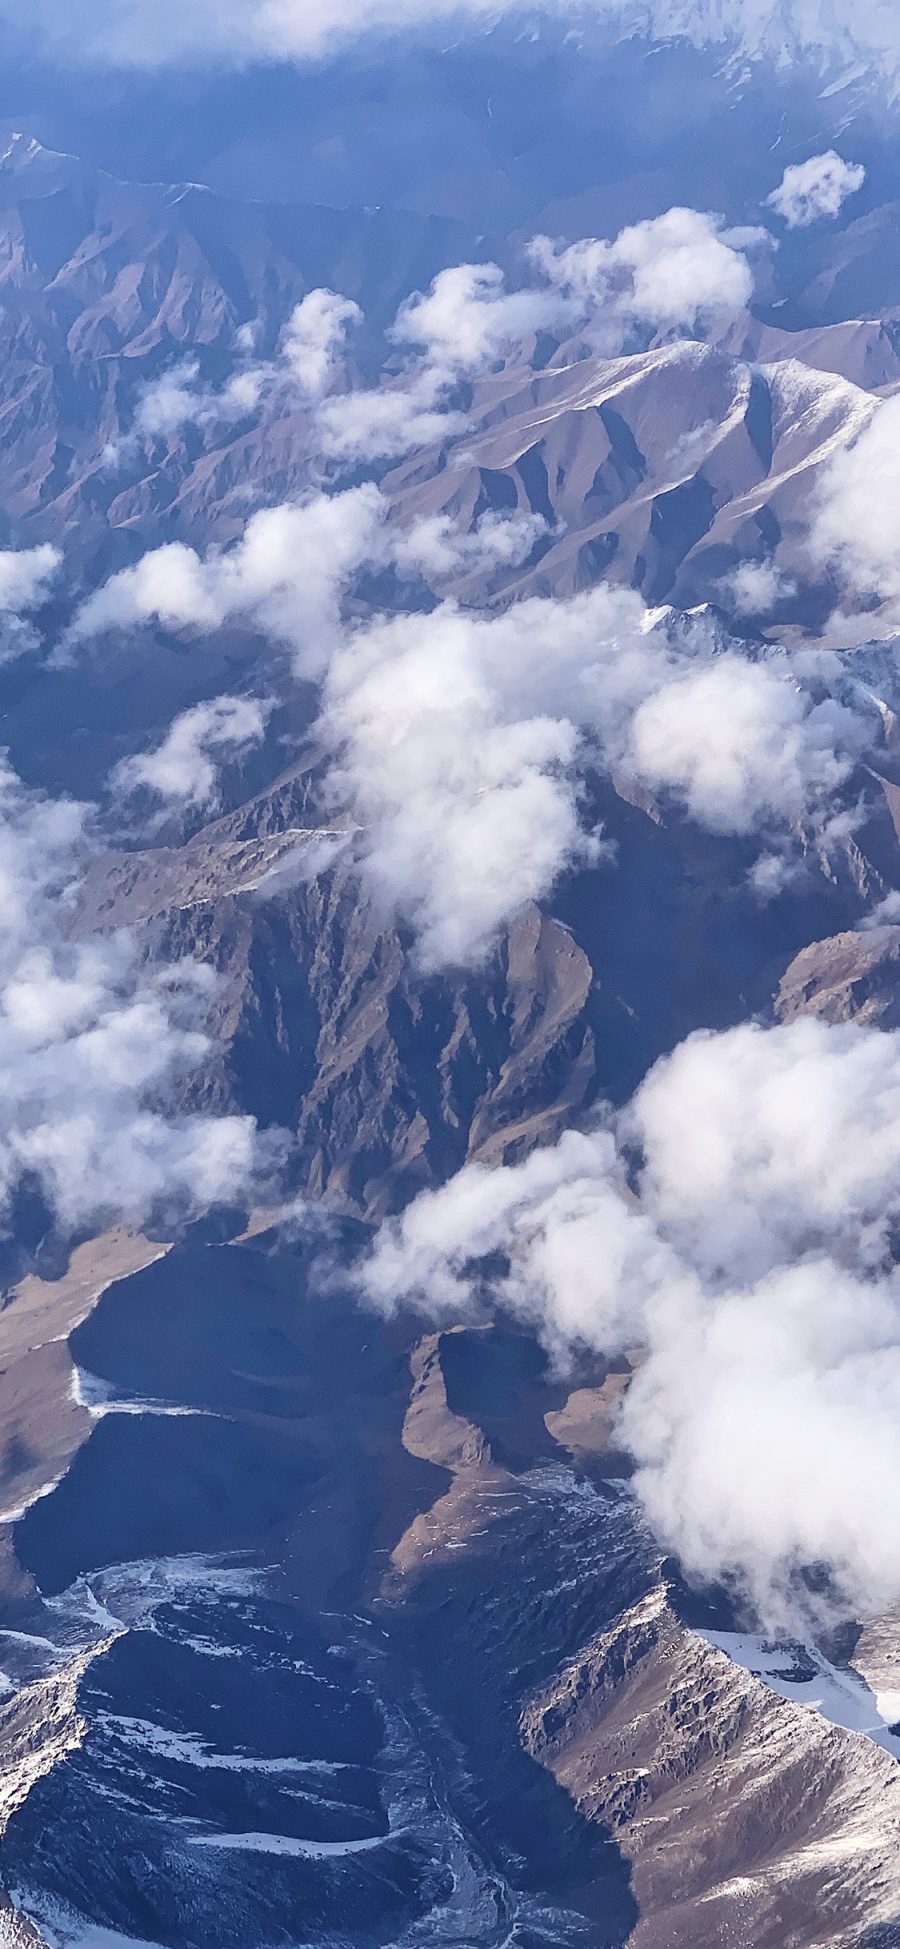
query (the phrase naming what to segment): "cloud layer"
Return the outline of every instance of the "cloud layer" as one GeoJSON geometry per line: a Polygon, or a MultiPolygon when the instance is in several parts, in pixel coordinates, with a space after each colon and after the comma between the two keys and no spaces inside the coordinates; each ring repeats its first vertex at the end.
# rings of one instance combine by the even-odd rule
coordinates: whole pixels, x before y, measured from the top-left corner
{"type": "MultiPolygon", "coordinates": [[[[240,618],[291,649],[296,672],[321,681],[323,699],[315,734],[329,759],[331,799],[358,821],[357,861],[379,905],[414,926],[421,964],[429,968],[480,962],[524,904],[544,897],[568,865],[602,856],[603,843],[582,814],[585,783],[597,770],[620,774],[718,834],[753,835],[777,857],[795,827],[824,841],[856,761],[881,731],[877,715],[815,695],[794,677],[786,658],[755,662],[725,650],[703,616],[672,625],[666,613],[649,613],[636,593],[603,585],[572,599],[535,598],[488,615],[443,601],[430,611],[354,620],[346,600],[360,569],[393,565],[402,576],[440,578],[464,569],[508,567],[526,557],[543,525],[536,518],[486,516],[468,535],[455,531],[445,517],[421,519],[403,532],[390,528],[380,491],[369,485],[256,514],[235,546],[200,557],[183,544],[168,544],[112,578],[77,614],[69,641],[149,623],[208,631],[240,618]]],[[[214,791],[213,747],[233,747],[260,734],[251,703],[225,698],[182,717],[158,751],[127,760],[113,782],[120,789],[142,783],[168,798],[201,804],[214,791]]]]}

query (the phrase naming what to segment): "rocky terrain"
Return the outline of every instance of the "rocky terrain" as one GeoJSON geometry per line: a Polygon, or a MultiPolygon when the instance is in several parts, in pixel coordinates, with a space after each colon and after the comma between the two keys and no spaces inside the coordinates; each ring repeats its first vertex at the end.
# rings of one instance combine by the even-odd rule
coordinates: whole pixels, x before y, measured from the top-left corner
{"type": "MultiPolygon", "coordinates": [[[[248,1244],[182,1247],[110,1286],[65,1343],[57,1374],[34,1377],[34,1352],[23,1351],[6,1372],[31,1370],[44,1426],[59,1426],[67,1396],[82,1403],[76,1455],[63,1481],[16,1522],[3,1654],[11,1698],[2,1708],[6,1885],[48,1943],[133,1938],[156,1943],[294,1941],[299,1926],[323,1942],[531,1944],[717,1942],[874,1943],[897,1914],[897,1757],[874,1697],[897,1658],[889,1637],[833,1664],[808,1648],[737,1638],[661,1564],[639,1519],[608,1432],[619,1375],[583,1371],[578,1389],[545,1377],[531,1341],[500,1326],[423,1335],[412,1321],[388,1335],[337,1299],[299,1304],[298,1261],[261,1238],[248,1244]]],[[[12,1911],[0,1940],[31,1940],[12,1911]]]]}
{"type": "MultiPolygon", "coordinates": [[[[900,389],[895,123],[852,74],[835,94],[819,70],[773,71],[770,35],[746,70],[673,42],[568,40],[544,24],[528,39],[504,24],[438,51],[416,40],[393,65],[325,64],[317,81],[256,74],[225,133],[226,76],[175,85],[163,141],[155,76],[119,96],[106,76],[92,122],[57,81],[0,141],[0,546],[60,548],[64,567],[27,652],[0,660],[2,738],[25,785],[97,801],[77,890],[60,908],[65,943],[111,953],[124,931],[147,978],[185,958],[214,969],[202,1059],[176,1081],[176,1109],[248,1114],[285,1136],[285,1173],[268,1202],[68,1230],[25,1188],[3,1241],[0,1378],[0,1944],[37,1949],[689,1949],[887,1949],[900,1938],[900,1625],[893,1610],[799,1640],[764,1631],[740,1589],[689,1581],[647,1529],[618,1417],[643,1351],[556,1359],[503,1310],[451,1318],[363,1310],[349,1270],[377,1224],[469,1163],[514,1165],[632,1095],[653,1064],[694,1031],[801,1021],[899,1027],[900,697],[889,608],[841,634],[832,571],[809,553],[809,514],[830,461],[900,389]],[[706,828],[676,801],[597,761],[580,794],[604,848],[565,867],[546,899],[526,903],[480,964],[425,970],[410,927],[360,877],[357,808],[328,787],[312,682],[292,676],[250,617],[210,631],[159,623],[57,655],[78,602],[112,572],[171,540],[226,549],[253,511],[360,477],[320,462],[310,408],[279,378],[254,412],[135,431],[145,386],[192,360],[199,387],[227,386],[242,326],[271,363],[293,304],[324,284],[365,310],[335,384],[402,391],[410,379],[389,328],[400,304],[449,264],[495,260],[518,287],[529,236],[604,234],[716,182],[724,219],[758,218],[788,109],[798,144],[852,138],[869,171],[864,200],[829,236],[784,233],[765,261],[752,305],[704,334],[646,329],[609,356],[580,331],[531,332],[458,389],[467,427],[376,464],[391,546],[424,516],[469,536],[485,515],[538,517],[525,559],[426,563],[403,597],[415,616],[444,600],[494,617],[527,596],[567,598],[606,582],[637,591],[674,632],[699,611],[715,647],[764,670],[809,651],[822,699],[863,702],[872,736],[835,791],[833,829],[794,817],[789,872],[761,898],[752,833],[706,828]],[[266,682],[269,713],[260,743],[223,763],[218,801],[125,817],[104,780],[189,706],[266,682]],[[728,578],[749,561],[780,577],[775,607],[736,609],[728,578]],[[602,54],[611,110],[598,131],[593,77],[602,54]]],[[[387,568],[352,581],[353,615],[393,611],[399,583],[387,568]]],[[[29,105],[12,68],[0,106],[29,105]]]]}

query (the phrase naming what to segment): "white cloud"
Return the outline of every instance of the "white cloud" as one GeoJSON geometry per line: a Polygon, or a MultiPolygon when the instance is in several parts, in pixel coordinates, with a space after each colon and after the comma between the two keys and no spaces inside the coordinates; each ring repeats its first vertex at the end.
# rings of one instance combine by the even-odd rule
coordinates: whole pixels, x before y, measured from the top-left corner
{"type": "Polygon", "coordinates": [[[626,1406],[620,1433],[639,1463],[636,1484],[657,1531],[697,1577],[736,1577],[749,1592],[767,1625],[802,1631],[805,1613],[868,1615],[896,1604],[898,1593],[900,1422],[900,1297],[896,1276],[870,1285],[828,1259],[780,1269],[754,1288],[709,1301],[685,1287],[656,1301],[650,1329],[652,1352],[626,1406]],[[811,1600],[798,1579],[803,1568],[828,1566],[837,1588],[830,1599],[811,1600]]]}
{"type": "Polygon", "coordinates": [[[49,543],[26,550],[0,550],[0,614],[26,613],[38,607],[47,600],[51,584],[61,565],[61,553],[49,543]]]}
{"type": "Polygon", "coordinates": [[[392,385],[352,390],[323,399],[316,416],[316,440],[324,457],[340,462],[354,464],[399,456],[415,448],[464,432],[469,424],[466,414],[449,406],[454,374],[422,366],[392,385]]]}
{"type": "Polygon", "coordinates": [[[262,376],[252,369],[236,372],[218,392],[199,381],[199,366],[197,360],[183,360],[146,384],[140,391],[131,440],[116,442],[110,452],[110,459],[120,459],[136,438],[149,437],[171,438],[189,424],[202,425],[239,420],[254,412],[261,398],[262,376]]]}
{"type": "Polygon", "coordinates": [[[280,335],[276,357],[264,362],[253,357],[257,329],[251,324],[240,327],[234,341],[240,364],[218,389],[202,380],[197,358],[182,359],[140,388],[132,432],[107,448],[107,460],[115,465],[132,456],[145,438],[170,439],[188,427],[227,426],[255,413],[267,395],[286,385],[313,406],[324,397],[337,372],[348,326],[359,322],[363,315],[355,303],[326,288],[315,288],[296,304],[280,335]]]}
{"type": "Polygon", "coordinates": [[[357,304],[328,289],[318,288],[307,294],[295,307],[279,341],[279,357],[302,393],[315,400],[323,396],[332,379],[338,357],[343,347],[347,327],[362,322],[362,312],[357,304]]]}
{"type": "MultiPolygon", "coordinates": [[[[170,437],[185,425],[205,416],[207,408],[206,398],[198,390],[199,364],[195,359],[185,359],[174,365],[156,379],[147,381],[140,389],[135,417],[135,431],[138,435],[170,437]]],[[[122,449],[123,442],[115,442],[110,450],[109,458],[117,457],[122,449]]]]}
{"type": "Polygon", "coordinates": [[[487,512],[467,531],[462,530],[446,515],[420,517],[392,543],[393,559],[402,575],[420,574],[434,581],[462,572],[520,565],[526,560],[539,536],[547,530],[543,517],[523,512],[508,515],[487,512]]]}
{"type": "Polygon", "coordinates": [[[835,452],[822,475],[812,512],[810,548],[814,561],[833,567],[852,599],[874,597],[892,603],[900,603],[900,525],[896,514],[900,495],[900,398],[874,401],[855,437],[835,452]]]}
{"type": "MultiPolygon", "coordinates": [[[[598,835],[585,827],[581,804],[586,779],[597,768],[621,772],[658,794],[668,793],[711,831],[772,836],[802,825],[825,849],[837,839],[834,799],[861,753],[880,733],[875,715],[809,697],[784,662],[754,665],[724,654],[702,616],[672,629],[665,614],[652,615],[633,592],[600,587],[569,600],[531,599],[487,615],[443,601],[435,611],[353,623],[341,608],[354,574],[367,561],[432,578],[512,566],[524,557],[540,529],[533,519],[488,517],[464,537],[441,517],[393,533],[378,489],[370,486],[256,514],[234,547],[202,557],[182,544],[169,544],[113,578],[77,614],[69,640],[155,621],[169,628],[213,629],[241,617],[293,649],[297,672],[324,682],[317,734],[331,760],[331,793],[361,826],[356,848],[360,868],[381,904],[412,923],[425,966],[479,961],[522,906],[544,896],[568,864],[602,854],[598,835]]],[[[197,759],[191,725],[180,729],[175,757],[197,759]]]]}
{"type": "Polygon", "coordinates": [[[35,649],[39,642],[31,616],[49,600],[52,585],[62,563],[61,553],[49,543],[26,550],[0,550],[0,664],[35,649]]]}
{"type": "Polygon", "coordinates": [[[382,903],[403,913],[416,927],[421,958],[427,966],[481,959],[501,929],[528,901],[543,896],[566,863],[597,851],[597,839],[582,828],[579,800],[588,751],[585,734],[606,730],[615,742],[633,699],[651,687],[654,659],[665,661],[665,647],[648,640],[644,607],[634,594],[602,587],[572,601],[529,600],[491,618],[444,604],[429,616],[403,616],[379,622],[348,637],[332,659],[319,733],[337,754],[332,788],[354,808],[364,830],[359,846],[363,870],[382,903]]]}
{"type": "Polygon", "coordinates": [[[740,1576],[768,1622],[783,1624],[811,1601],[796,1581],[803,1566],[829,1564],[849,1610],[880,1609],[900,1598],[900,1280],[887,1246],[900,1206],[900,1035],[809,1020],[773,1030],[750,1027],[694,1037],[651,1072],[622,1120],[622,1135],[644,1160],[633,1195],[610,1128],[570,1134],[521,1164],[492,1170],[471,1164],[440,1191],[419,1196],[401,1217],[386,1222],[359,1276],[363,1292],[383,1311],[409,1301],[441,1317],[459,1318],[499,1302],[538,1329],[558,1360],[579,1343],[611,1356],[638,1344],[646,1349],[625,1402],[620,1434],[637,1462],[637,1486],[662,1539],[699,1577],[740,1576]],[[474,1263],[490,1254],[507,1254],[508,1270],[497,1272],[474,1263]]]}
{"type": "Polygon", "coordinates": [[[170,438],[191,423],[200,427],[237,422],[267,401],[271,412],[281,409],[283,388],[292,388],[311,409],[309,455],[345,466],[386,459],[466,431],[471,422],[453,398],[462,379],[475,377],[522,348],[542,328],[562,334],[582,325],[607,352],[619,349],[632,328],[697,330],[718,314],[742,309],[752,292],[753,277],[743,247],[764,232],[726,233],[717,217],[677,208],[656,219],[624,229],[614,241],[587,239],[566,247],[539,236],[529,248],[530,264],[544,282],[511,291],[498,264],[459,264],[439,272],[426,293],[416,292],[401,306],[390,332],[396,343],[419,353],[398,376],[371,388],[334,390],[347,329],[363,319],[357,304],[326,288],[313,289],[292,311],[272,361],[253,361],[253,329],[241,328],[235,345],[243,363],[218,391],[201,380],[198,360],[182,360],[141,390],[132,432],[107,450],[113,465],[135,452],[146,437],[170,438]]]}
{"type": "Polygon", "coordinates": [[[219,770],[217,756],[236,756],[262,740],[270,707],[255,699],[222,696],[186,710],[174,720],[161,744],[153,751],[131,755],[116,767],[110,780],[114,791],[127,794],[143,788],[162,800],[165,805],[208,806],[216,802],[219,770]]]}
{"type": "Polygon", "coordinates": [[[830,844],[835,796],[876,732],[874,720],[827,699],[816,704],[782,665],[752,664],[718,651],[702,620],[670,633],[665,616],[654,620],[632,592],[601,587],[570,600],[530,599],[487,617],[446,602],[430,615],[392,617],[346,635],[334,655],[326,682],[320,736],[333,751],[332,788],[365,828],[357,846],[361,867],[381,901],[413,923],[426,966],[479,960],[526,901],[543,898],[567,864],[598,853],[598,836],[584,828],[581,807],[583,784],[592,769],[605,768],[679,800],[691,817],[718,833],[781,833],[801,824],[830,844]]]}
{"type": "Polygon", "coordinates": [[[326,400],[319,414],[319,433],[325,453],[347,460],[383,457],[465,430],[466,418],[449,404],[460,377],[475,377],[522,348],[533,335],[545,329],[561,336],[583,326],[605,352],[620,350],[632,328],[696,330],[747,305],[754,282],[745,248],[767,235],[763,232],[728,233],[716,216],[676,207],[660,217],[626,228],[612,241],[588,238],[567,247],[538,236],[530,245],[527,257],[541,282],[511,291],[496,263],[455,265],[438,273],[427,293],[415,293],[402,305],[391,332],[396,342],[419,348],[419,361],[391,388],[345,394],[326,400]]]}
{"type": "Polygon", "coordinates": [[[504,274],[495,263],[455,265],[438,273],[426,295],[416,294],[402,306],[392,332],[396,339],[422,348],[430,365],[454,372],[475,372],[488,366],[533,333],[545,327],[556,327],[577,316],[575,304],[553,289],[506,290],[504,274]]]}
{"type": "Polygon", "coordinates": [[[900,892],[892,889],[884,896],[861,922],[859,927],[864,931],[873,931],[886,926],[895,926],[900,924],[900,892]]]}
{"type": "Polygon", "coordinates": [[[235,618],[251,621],[293,650],[299,674],[317,675],[326,666],[338,626],[341,599],[347,582],[364,562],[380,556],[384,503],[375,485],[364,485],[333,496],[318,495],[301,504],[286,504],[253,514],[240,541],[226,551],[210,549],[204,557],[184,543],[170,543],[143,556],[136,564],[116,574],[81,605],[67,636],[64,653],[93,636],[154,623],[173,630],[193,628],[210,633],[235,618]]]}
{"type": "Polygon", "coordinates": [[[819,1244],[852,1256],[860,1266],[878,1265],[900,1200],[900,1037],[806,1019],[768,1031],[748,1024],[722,1037],[697,1034],[656,1067],[637,1094],[631,1123],[647,1157],[645,1189],[672,1234],[709,1275],[751,1280],[819,1244]]]}
{"type": "Polygon", "coordinates": [[[644,1151],[641,1204],[699,1282],[694,1295],[682,1286],[674,1304],[657,1297],[649,1330],[654,1355],[629,1404],[625,1428],[644,1469],[639,1479],[652,1517],[704,1576],[741,1569],[765,1604],[797,1563],[831,1563],[851,1603],[874,1606],[897,1600],[900,1497],[894,1495],[900,1378],[900,1287],[889,1249],[900,1206],[900,1036],[804,1019],[786,1028],[741,1027],[723,1036],[694,1036],[650,1074],[638,1092],[625,1128],[644,1151]]]}
{"type": "Polygon", "coordinates": [[[274,1150],[259,1142],[252,1119],[168,1112],[165,1098],[203,1059],[210,1047],[203,1025],[214,976],[192,961],[145,974],[126,935],[99,940],[69,940],[65,922],[85,852],[89,808],[26,792],[6,763],[0,770],[0,1087],[4,1109],[0,1135],[0,1209],[5,1209],[24,1176],[35,1177],[63,1230],[117,1218],[139,1224],[157,1206],[181,1213],[253,1193],[257,1171],[274,1162],[274,1150]]]}
{"type": "Polygon", "coordinates": [[[800,687],[767,664],[752,664],[730,654],[662,686],[638,708],[631,729],[629,757],[634,774],[652,788],[669,790],[683,801],[691,817],[715,832],[748,833],[774,823],[798,822],[818,810],[824,814],[872,735],[865,721],[832,699],[815,705],[800,687]]]}
{"type": "Polygon", "coordinates": [[[390,383],[333,394],[320,402],[316,418],[316,436],[323,456],[339,463],[353,464],[397,457],[415,448],[461,434],[471,425],[466,412],[453,404],[454,391],[463,375],[472,375],[512,351],[543,324],[561,324],[575,315],[570,303],[551,293],[537,291],[507,292],[502,271],[494,264],[480,266],[463,264],[438,273],[427,294],[415,293],[401,308],[391,332],[396,342],[421,348],[420,357],[390,383]]]}
{"type": "Polygon", "coordinates": [[[716,216],[676,207],[660,217],[625,229],[612,241],[588,238],[566,247],[539,236],[530,245],[527,257],[541,282],[511,291],[498,264],[459,264],[439,272],[426,293],[414,293],[401,307],[391,331],[395,342],[419,349],[419,359],[393,385],[326,398],[318,414],[318,434],[324,453],[345,461],[384,458],[466,430],[467,418],[450,404],[459,379],[476,377],[523,348],[534,334],[546,329],[561,336],[583,326],[606,352],[620,350],[632,328],[695,330],[744,307],[752,294],[753,276],[745,250],[767,233],[752,230],[735,237],[716,216]]]}
{"type": "MultiPolygon", "coordinates": [[[[530,706],[525,685],[517,698],[513,672],[509,698],[499,693],[493,666],[504,624],[487,624],[447,606],[429,618],[406,617],[376,625],[336,655],[329,678],[322,731],[339,755],[332,786],[353,807],[365,831],[359,843],[366,877],[382,904],[403,913],[416,926],[421,960],[429,967],[480,959],[492,944],[500,927],[527,903],[546,892],[563,865],[591,847],[581,828],[577,802],[577,728],[569,721],[530,706]]],[[[518,616],[505,633],[508,650],[515,656],[518,616]]]]}
{"type": "MultiPolygon", "coordinates": [[[[600,310],[603,320],[649,325],[662,329],[680,328],[695,329],[718,314],[740,311],[751,299],[754,277],[743,247],[736,247],[720,217],[677,206],[661,216],[625,228],[613,241],[586,238],[568,246],[539,235],[530,246],[530,258],[543,277],[582,315],[600,310]]],[[[765,232],[744,233],[740,245],[763,240],[765,232]]]]}
{"type": "Polygon", "coordinates": [[[780,184],[765,201],[781,217],[789,229],[804,228],[819,220],[837,217],[846,199],[859,191],[864,183],[866,172],[864,166],[846,162],[836,151],[832,150],[787,168],[780,184]]]}
{"type": "Polygon", "coordinates": [[[635,1215],[626,1202],[624,1174],[612,1135],[602,1130],[591,1133],[565,1132],[556,1145],[537,1150],[521,1164],[491,1168],[476,1163],[467,1166],[439,1190],[421,1193],[400,1217],[384,1224],[360,1275],[367,1299],[386,1313],[407,1300],[421,1307],[429,1316],[457,1320],[472,1312],[481,1297],[481,1283],[472,1271],[474,1261],[514,1248],[509,1269],[491,1282],[490,1293],[534,1324],[559,1353],[578,1342],[617,1350],[631,1343],[643,1319],[647,1292],[677,1269],[677,1262],[657,1236],[651,1223],[635,1215]]]}
{"type": "Polygon", "coordinates": [[[744,561],[719,583],[719,589],[725,601],[737,616],[743,618],[765,617],[781,602],[797,594],[797,584],[772,562],[744,561]]]}
{"type": "MultiPolygon", "coordinates": [[[[427,0],[332,0],[327,9],[299,0],[160,0],[150,13],[141,0],[92,0],[77,28],[60,0],[37,0],[30,17],[31,30],[74,59],[153,67],[190,60],[227,60],[312,58],[362,32],[422,25],[431,18],[446,19],[458,10],[455,0],[438,0],[433,8],[427,0]]],[[[487,17],[499,10],[482,0],[462,0],[462,14],[487,17]]],[[[10,0],[3,0],[0,11],[20,23],[10,0]]]]}

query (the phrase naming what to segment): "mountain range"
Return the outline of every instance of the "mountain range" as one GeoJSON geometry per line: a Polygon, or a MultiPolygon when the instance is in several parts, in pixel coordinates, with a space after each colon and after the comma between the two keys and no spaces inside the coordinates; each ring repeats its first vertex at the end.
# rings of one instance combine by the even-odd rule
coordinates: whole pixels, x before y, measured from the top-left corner
{"type": "MultiPolygon", "coordinates": [[[[601,1949],[887,1949],[900,1939],[900,1599],[852,1603],[817,1537],[790,1559],[794,1610],[765,1609],[739,1555],[702,1574],[657,1522],[627,1415],[658,1358],[651,1332],[565,1333],[515,1281],[516,1254],[546,1235],[521,1190],[525,1244],[501,1231],[453,1259],[447,1192],[547,1166],[570,1137],[619,1145],[618,1201],[664,1258],[689,1222],[653,1183],[644,1089],[678,1053],[742,1034],[889,1038],[898,1026],[900,776],[896,593],[853,583],[844,557],[815,539],[836,472],[900,394],[895,110],[864,78],[850,22],[823,76],[795,7],[740,9],[738,55],[728,7],[640,8],[623,34],[518,19],[405,37],[303,68],[97,78],[97,102],[41,62],[8,68],[0,103],[13,117],[0,143],[0,541],[3,563],[43,550],[38,595],[15,611],[0,665],[1,734],[28,808],[80,804],[76,858],[4,986],[3,1020],[57,1065],[65,1111],[84,1115],[105,1054],[95,1039],[75,1080],[20,988],[52,968],[56,1005],[79,1025],[95,988],[158,1030],[179,967],[205,969],[202,1033],[186,1015],[187,1060],[149,1071],[139,1106],[141,1161],[162,1141],[146,1120],[256,1122],[279,1169],[222,1191],[65,1201],[35,1142],[9,1174],[0,1314],[0,1941],[15,1949],[601,1949]],[[424,701],[452,721],[458,691],[488,697],[476,737],[555,735],[542,777],[571,784],[574,829],[535,891],[506,901],[523,843],[503,838],[479,951],[431,958],[397,861],[419,856],[383,809],[388,779],[446,895],[454,818],[510,786],[506,770],[469,781],[467,728],[417,774],[402,742],[419,666],[397,660],[363,727],[390,725],[367,778],[345,696],[267,604],[274,590],[314,609],[312,572],[215,605],[258,514],[306,507],[373,490],[378,540],[348,557],[335,638],[361,650],[349,697],[365,696],[384,641],[420,648],[436,620],[463,634],[538,615],[541,671],[520,697],[506,650],[454,666],[454,635],[424,701]],[[288,370],[287,323],[322,288],[363,313],[328,367],[328,400],[408,403],[428,366],[397,323],[449,266],[497,267],[494,297],[534,298],[529,240],[609,237],[681,203],[716,212],[718,246],[753,256],[753,295],[698,322],[630,314],[615,343],[597,335],[602,302],[518,330],[439,380],[428,435],[366,458],[323,450],[320,397],[288,370]],[[564,690],[566,643],[553,626],[605,588],[623,620],[605,683],[654,656],[676,691],[736,669],[792,700],[767,730],[759,816],[727,813],[730,774],[705,800],[681,718],[642,766],[633,721],[657,692],[636,690],[623,731],[592,665],[564,690]],[[209,789],[129,798],[120,779],[182,719],[224,695],[260,712],[255,733],[226,743],[209,789]],[[766,201],[785,166],[836,141],[868,173],[834,223],[779,229],[766,201]],[[383,1240],[402,1257],[420,1213],[424,1271],[399,1300],[374,1305],[358,1268],[383,1240]],[[129,577],[173,547],[187,581],[140,607],[129,577]],[[94,628],[90,602],[126,591],[94,628]]],[[[834,1238],[801,1177],[772,1215],[712,1238],[698,1288],[711,1319],[728,1259],[796,1222],[795,1263],[823,1265],[834,1238]]],[[[714,1132],[705,1165],[713,1201],[734,1121],[751,1132],[735,1170],[751,1198],[761,1155],[753,1061],[687,1117],[714,1132]]],[[[893,1263],[896,1215],[866,1206],[866,1182],[846,1195],[864,1237],[867,1292],[893,1263]]],[[[794,1162],[796,1104],[830,1131],[831,1099],[810,1066],[778,1121],[778,1158],[794,1162]]],[[[11,939],[60,833],[48,821],[3,898],[11,939]]],[[[737,697],[697,740],[742,766],[756,726],[737,697]]],[[[816,1496],[757,1450],[763,1515],[816,1496]]],[[[142,1058],[123,1036],[102,1117],[116,1118],[142,1058]]],[[[855,1266],[848,1219],[827,1264],[835,1286],[855,1266]]],[[[688,1392],[705,1393],[701,1340],[687,1343],[688,1392]]],[[[564,1269],[575,1307],[588,1275],[574,1249],[564,1269]]],[[[459,886],[481,881],[465,827],[459,886]]],[[[881,1098],[871,1149],[891,1155],[881,1098]]],[[[838,1162],[857,1162],[850,1111],[838,1162]]],[[[20,1087],[4,1041],[2,1095],[20,1087]]]]}

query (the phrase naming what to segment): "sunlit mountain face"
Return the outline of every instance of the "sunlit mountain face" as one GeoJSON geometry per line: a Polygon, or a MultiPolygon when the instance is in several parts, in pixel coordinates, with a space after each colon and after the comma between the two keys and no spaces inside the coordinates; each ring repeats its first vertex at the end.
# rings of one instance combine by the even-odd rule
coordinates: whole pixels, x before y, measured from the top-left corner
{"type": "Polygon", "coordinates": [[[76,23],[48,0],[29,16],[0,10],[0,1944],[34,1949],[885,1949],[900,1938],[900,662],[899,34],[893,9],[815,0],[442,10],[414,2],[87,8],[76,23]]]}

